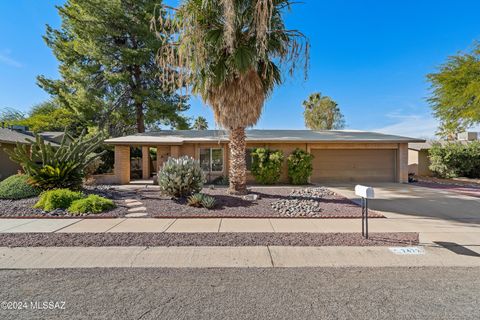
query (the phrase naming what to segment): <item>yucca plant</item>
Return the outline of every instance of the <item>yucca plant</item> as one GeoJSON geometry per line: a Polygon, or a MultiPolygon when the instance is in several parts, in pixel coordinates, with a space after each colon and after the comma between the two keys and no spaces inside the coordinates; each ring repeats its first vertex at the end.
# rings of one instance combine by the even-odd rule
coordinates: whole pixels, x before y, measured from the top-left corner
{"type": "Polygon", "coordinates": [[[44,140],[40,135],[36,134],[34,140],[26,139],[31,144],[17,144],[14,150],[6,150],[12,161],[16,162],[21,165],[26,174],[30,177],[28,181],[31,185],[39,187],[43,189],[68,188],[76,189],[80,188],[85,174],[85,168],[93,161],[103,155],[104,151],[100,153],[95,153],[95,151],[103,142],[103,134],[98,134],[90,138],[86,138],[85,131],[77,138],[72,137],[69,133],[64,133],[64,138],[59,146],[55,146],[44,140]]]}
{"type": "Polygon", "coordinates": [[[285,26],[283,14],[290,9],[292,2],[287,0],[184,0],[178,8],[162,7],[171,13],[171,18],[153,21],[153,25],[164,44],[159,50],[158,61],[163,71],[161,75],[164,85],[171,84],[173,89],[186,85],[191,87],[194,94],[199,95],[213,110],[216,122],[229,131],[230,147],[230,164],[229,181],[231,193],[246,193],[245,128],[256,124],[260,116],[266,99],[272,92],[275,86],[282,82],[281,70],[286,70],[291,74],[300,66],[307,70],[309,45],[304,35],[296,30],[290,30],[285,26]]]}

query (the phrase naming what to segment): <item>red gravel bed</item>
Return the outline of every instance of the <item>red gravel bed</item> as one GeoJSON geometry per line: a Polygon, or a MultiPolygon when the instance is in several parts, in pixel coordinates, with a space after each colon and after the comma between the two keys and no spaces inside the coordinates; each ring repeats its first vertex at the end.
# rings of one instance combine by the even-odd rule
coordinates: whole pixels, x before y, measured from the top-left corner
{"type": "Polygon", "coordinates": [[[86,234],[76,233],[22,233],[0,234],[0,242],[3,247],[92,247],[115,246],[406,246],[417,245],[419,241],[418,233],[407,232],[409,233],[369,233],[369,239],[363,238],[360,233],[90,233],[86,234]]]}
{"type": "MultiPolygon", "coordinates": [[[[228,194],[226,188],[222,188],[210,189],[206,188],[201,192],[214,196],[217,201],[217,207],[211,210],[203,208],[193,208],[186,205],[185,200],[173,200],[170,198],[162,196],[158,191],[148,191],[146,190],[139,192],[140,200],[145,206],[150,217],[159,217],[163,218],[170,217],[190,218],[201,217],[232,217],[263,218],[278,218],[285,217],[271,207],[271,203],[281,200],[292,198],[288,195],[295,189],[301,188],[289,187],[268,188],[262,187],[252,187],[249,194],[256,194],[261,198],[255,201],[245,200],[242,197],[228,194]]],[[[319,202],[322,210],[318,216],[309,218],[361,218],[361,207],[349,199],[337,194],[330,199],[321,199],[319,202]]],[[[384,218],[383,214],[369,209],[369,218],[384,218]]]]}

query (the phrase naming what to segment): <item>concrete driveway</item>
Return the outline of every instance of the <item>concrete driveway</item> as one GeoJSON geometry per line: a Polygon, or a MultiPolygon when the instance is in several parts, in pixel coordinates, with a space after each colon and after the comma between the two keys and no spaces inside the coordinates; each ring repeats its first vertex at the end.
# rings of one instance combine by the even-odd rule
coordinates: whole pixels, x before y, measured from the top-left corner
{"type": "MultiPolygon", "coordinates": [[[[386,218],[431,218],[476,223],[480,223],[480,198],[473,197],[443,190],[417,186],[409,184],[389,183],[373,183],[368,185],[375,187],[376,200],[370,200],[370,208],[384,212],[386,218]]],[[[355,201],[359,201],[359,198],[355,196],[354,191],[355,184],[331,184],[326,186],[333,191],[343,195],[355,201]]]]}

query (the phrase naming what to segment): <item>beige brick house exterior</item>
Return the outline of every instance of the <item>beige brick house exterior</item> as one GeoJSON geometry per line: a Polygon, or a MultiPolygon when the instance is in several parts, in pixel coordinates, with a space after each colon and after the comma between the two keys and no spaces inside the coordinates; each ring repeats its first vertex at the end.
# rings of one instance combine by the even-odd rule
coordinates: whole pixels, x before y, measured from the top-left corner
{"type": "MultiPolygon", "coordinates": [[[[370,182],[379,181],[404,183],[408,181],[408,142],[423,142],[423,140],[363,131],[321,131],[299,130],[247,130],[247,150],[262,147],[283,151],[285,158],[297,148],[314,154],[312,182],[370,182]]],[[[228,176],[229,155],[228,136],[223,130],[187,130],[185,131],[163,131],[109,139],[104,142],[115,146],[115,159],[114,174],[100,177],[101,182],[108,183],[126,184],[130,182],[130,147],[142,147],[142,169],[143,179],[150,179],[153,173],[159,171],[164,161],[171,157],[176,157],[187,155],[199,160],[207,175],[211,179],[220,176],[228,176]],[[155,148],[157,152],[156,168],[151,168],[149,148],[155,148]]],[[[283,165],[280,182],[288,183],[287,166],[286,160],[283,165]]],[[[253,176],[248,172],[248,182],[254,182],[253,176]]]]}

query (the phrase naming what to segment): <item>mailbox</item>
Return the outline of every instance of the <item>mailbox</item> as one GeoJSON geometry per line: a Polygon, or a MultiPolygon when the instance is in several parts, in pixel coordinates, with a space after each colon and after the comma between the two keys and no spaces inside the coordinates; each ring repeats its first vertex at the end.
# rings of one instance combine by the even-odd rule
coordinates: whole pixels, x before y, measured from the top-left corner
{"type": "Polygon", "coordinates": [[[356,185],[355,188],[355,193],[356,195],[361,197],[362,217],[362,236],[364,236],[367,240],[368,238],[368,200],[370,199],[374,199],[374,189],[371,187],[360,185],[356,185]]]}
{"type": "Polygon", "coordinates": [[[365,199],[373,199],[374,197],[374,189],[371,187],[360,185],[356,185],[355,188],[355,194],[365,199]]]}

